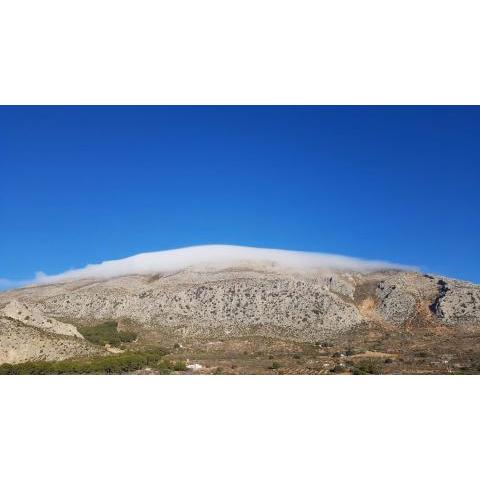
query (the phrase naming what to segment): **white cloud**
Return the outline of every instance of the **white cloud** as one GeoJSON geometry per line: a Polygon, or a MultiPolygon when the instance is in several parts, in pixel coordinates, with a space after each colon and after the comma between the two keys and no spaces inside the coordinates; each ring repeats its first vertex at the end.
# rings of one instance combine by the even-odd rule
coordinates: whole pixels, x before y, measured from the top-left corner
{"type": "Polygon", "coordinates": [[[92,264],[80,269],[70,270],[57,275],[45,275],[38,272],[34,283],[41,284],[60,282],[69,280],[89,278],[98,278],[102,279],[126,275],[139,274],[149,274],[176,271],[191,267],[198,268],[222,268],[234,265],[245,265],[255,263],[261,263],[272,268],[289,269],[300,271],[313,270],[336,271],[372,271],[392,268],[399,269],[410,268],[403,266],[381,261],[371,261],[339,255],[271,249],[222,245],[205,245],[164,251],[145,253],[118,260],[105,261],[99,264],[92,264]]]}

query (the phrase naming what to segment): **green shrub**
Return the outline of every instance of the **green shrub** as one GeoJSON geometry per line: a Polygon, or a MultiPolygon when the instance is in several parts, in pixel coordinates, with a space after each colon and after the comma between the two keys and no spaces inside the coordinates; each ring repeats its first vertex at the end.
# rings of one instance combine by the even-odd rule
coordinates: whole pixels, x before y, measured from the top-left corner
{"type": "Polygon", "coordinates": [[[379,365],[371,361],[367,361],[356,364],[356,365],[353,370],[353,373],[362,375],[363,374],[371,374],[376,375],[381,373],[379,366],[379,365]]]}
{"type": "Polygon", "coordinates": [[[185,361],[176,361],[173,366],[173,370],[178,371],[183,371],[187,370],[187,366],[185,361]]]}
{"type": "Polygon", "coordinates": [[[131,331],[119,331],[118,334],[119,337],[121,342],[123,343],[127,343],[135,341],[137,337],[136,333],[135,333],[131,331]]]}
{"type": "Polygon", "coordinates": [[[173,369],[173,367],[172,362],[166,359],[163,359],[159,361],[155,367],[159,374],[166,375],[171,374],[173,369]]]}

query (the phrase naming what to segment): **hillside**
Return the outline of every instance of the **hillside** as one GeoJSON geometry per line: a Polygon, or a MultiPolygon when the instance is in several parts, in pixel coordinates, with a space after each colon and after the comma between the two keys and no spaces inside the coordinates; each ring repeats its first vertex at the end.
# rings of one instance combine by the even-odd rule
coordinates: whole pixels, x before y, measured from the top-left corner
{"type": "Polygon", "coordinates": [[[131,330],[138,336],[134,346],[157,345],[172,349],[174,345],[194,345],[191,355],[198,355],[201,349],[216,342],[259,342],[287,342],[284,347],[287,351],[294,345],[314,345],[342,343],[348,338],[347,344],[355,344],[380,331],[407,337],[419,332],[440,336],[439,341],[444,342],[448,331],[452,339],[457,335],[475,335],[480,324],[480,286],[469,283],[397,268],[368,268],[364,265],[348,270],[323,265],[313,268],[249,258],[248,262],[239,260],[229,265],[221,264],[182,265],[182,269],[156,273],[123,275],[110,278],[57,278],[47,283],[0,293],[0,363],[42,359],[53,360],[97,353],[103,349],[84,338],[79,329],[116,320],[119,330],[131,330]]]}

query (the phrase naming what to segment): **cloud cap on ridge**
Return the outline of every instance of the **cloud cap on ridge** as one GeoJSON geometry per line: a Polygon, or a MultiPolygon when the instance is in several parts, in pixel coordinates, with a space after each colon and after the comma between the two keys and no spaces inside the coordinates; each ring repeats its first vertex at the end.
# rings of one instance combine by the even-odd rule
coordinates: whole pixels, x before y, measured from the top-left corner
{"type": "Polygon", "coordinates": [[[47,275],[38,273],[33,283],[38,284],[43,284],[90,278],[106,279],[121,276],[140,274],[151,274],[176,271],[194,267],[213,269],[218,269],[244,265],[261,264],[271,268],[284,269],[296,271],[313,271],[317,270],[332,271],[347,271],[364,272],[391,269],[412,269],[412,267],[381,261],[374,261],[339,255],[320,253],[261,248],[226,245],[203,245],[155,252],[143,253],[122,259],[105,261],[98,264],[90,264],[83,268],[70,270],[56,275],[47,275]]]}

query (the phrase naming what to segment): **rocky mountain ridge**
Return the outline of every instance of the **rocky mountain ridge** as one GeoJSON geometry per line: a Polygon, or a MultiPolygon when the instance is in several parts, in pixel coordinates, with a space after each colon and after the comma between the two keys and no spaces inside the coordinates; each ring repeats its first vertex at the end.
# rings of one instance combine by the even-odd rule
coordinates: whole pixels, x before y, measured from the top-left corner
{"type": "MultiPolygon", "coordinates": [[[[91,347],[78,332],[76,326],[93,324],[108,320],[119,320],[145,332],[165,329],[179,337],[217,337],[251,335],[269,336],[310,342],[332,337],[361,325],[380,324],[395,328],[405,326],[425,325],[473,328],[480,325],[480,286],[466,282],[411,271],[391,270],[368,272],[309,272],[275,271],[251,266],[204,271],[193,268],[151,275],[132,275],[106,279],[83,279],[29,287],[0,293],[0,362],[15,360],[15,349],[25,346],[25,328],[31,337],[46,336],[55,344],[55,338],[61,339],[67,354],[77,355],[80,350],[91,351],[91,347]],[[6,331],[12,332],[7,341],[6,331]]],[[[56,358],[59,354],[56,348],[45,358],[56,358]]],[[[40,356],[39,351],[35,350],[33,357],[40,356]]],[[[27,353],[17,358],[28,358],[27,353]]]]}

